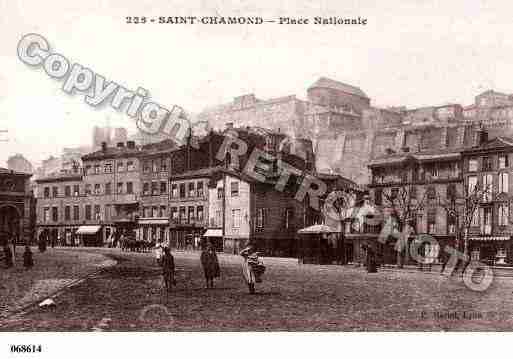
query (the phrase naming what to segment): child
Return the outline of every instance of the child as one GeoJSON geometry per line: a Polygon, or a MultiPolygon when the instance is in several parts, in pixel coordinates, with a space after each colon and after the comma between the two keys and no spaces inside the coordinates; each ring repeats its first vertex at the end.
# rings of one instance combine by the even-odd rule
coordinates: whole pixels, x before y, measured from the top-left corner
{"type": "Polygon", "coordinates": [[[206,248],[202,251],[200,259],[203,267],[206,281],[207,288],[213,288],[213,282],[214,278],[220,277],[220,269],[218,260],[217,255],[211,243],[209,241],[206,248]]]}

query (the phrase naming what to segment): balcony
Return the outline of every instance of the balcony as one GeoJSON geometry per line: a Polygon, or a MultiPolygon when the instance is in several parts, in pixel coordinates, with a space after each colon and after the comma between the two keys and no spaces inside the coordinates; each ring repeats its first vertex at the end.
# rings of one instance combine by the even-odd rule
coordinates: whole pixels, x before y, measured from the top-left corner
{"type": "Polygon", "coordinates": [[[182,226],[199,227],[203,227],[207,225],[207,221],[205,219],[197,220],[199,219],[195,219],[179,218],[181,219],[175,218],[171,218],[170,220],[170,224],[177,226],[182,226]]]}
{"type": "Polygon", "coordinates": [[[124,193],[126,194],[117,194],[113,195],[114,199],[113,203],[116,204],[134,204],[138,203],[139,198],[138,197],[135,193],[128,194],[124,193]]]}

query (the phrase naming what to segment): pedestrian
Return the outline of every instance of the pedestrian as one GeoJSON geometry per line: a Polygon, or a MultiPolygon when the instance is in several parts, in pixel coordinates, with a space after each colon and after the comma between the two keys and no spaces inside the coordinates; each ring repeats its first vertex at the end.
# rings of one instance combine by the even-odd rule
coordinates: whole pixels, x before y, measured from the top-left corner
{"type": "Polygon", "coordinates": [[[23,255],[23,260],[24,266],[27,270],[33,267],[34,263],[33,258],[33,254],[31,251],[30,246],[26,245],[25,247],[25,251],[23,255]]]}
{"type": "Polygon", "coordinates": [[[160,266],[162,262],[161,263],[163,254],[163,248],[161,243],[157,243],[157,244],[154,250],[155,254],[155,257],[158,265],[160,266]]]}
{"type": "Polygon", "coordinates": [[[258,257],[258,253],[254,244],[250,243],[247,247],[240,252],[240,255],[244,258],[243,265],[243,275],[247,283],[250,294],[255,294],[255,283],[261,283],[261,276],[265,270],[265,267],[262,262],[258,257]]]}
{"type": "Polygon", "coordinates": [[[220,268],[217,255],[210,241],[209,241],[206,246],[203,250],[200,257],[201,263],[203,268],[206,281],[207,289],[215,287],[213,283],[214,278],[218,278],[220,275],[220,268]]]}
{"type": "Polygon", "coordinates": [[[168,247],[164,247],[164,254],[161,259],[162,263],[162,272],[166,289],[169,293],[172,285],[176,285],[176,281],[174,275],[175,275],[175,271],[174,258],[171,253],[168,247]]]}
{"type": "Polygon", "coordinates": [[[8,243],[4,245],[3,249],[4,253],[5,263],[6,268],[9,268],[13,266],[13,254],[11,249],[8,243]]]}

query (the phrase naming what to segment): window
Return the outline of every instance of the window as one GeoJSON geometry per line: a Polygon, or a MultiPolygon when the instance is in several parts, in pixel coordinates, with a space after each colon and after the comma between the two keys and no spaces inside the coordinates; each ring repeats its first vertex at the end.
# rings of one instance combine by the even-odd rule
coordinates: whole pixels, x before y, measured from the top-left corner
{"type": "Polygon", "coordinates": [[[86,195],[90,195],[91,193],[91,184],[86,184],[85,187],[85,193],[86,195]]]}
{"type": "Polygon", "coordinates": [[[162,157],[160,166],[161,172],[166,172],[167,170],[167,162],[165,158],[163,158],[162,157]]]}
{"type": "Polygon", "coordinates": [[[122,162],[118,162],[117,165],[117,172],[124,172],[125,168],[124,166],[124,162],[120,161],[122,162]]]}
{"type": "Polygon", "coordinates": [[[203,197],[204,193],[203,190],[203,183],[202,181],[198,181],[196,186],[197,190],[197,196],[199,197],[203,197]]]}
{"type": "Polygon", "coordinates": [[[448,214],[447,212],[447,234],[452,235],[456,233],[456,214],[454,213],[449,212],[448,214]]]}
{"type": "Polygon", "coordinates": [[[487,235],[491,235],[492,221],[492,208],[490,207],[482,207],[484,208],[480,208],[481,212],[481,234],[487,235]]]}
{"type": "Polygon", "coordinates": [[[52,221],[54,222],[58,222],[58,207],[54,207],[50,208],[52,209],[51,216],[52,214],[52,221]]]}
{"type": "Polygon", "coordinates": [[[473,193],[476,189],[477,183],[477,176],[470,176],[468,177],[468,181],[467,194],[469,195],[473,193]]]}
{"type": "Polygon", "coordinates": [[[450,184],[447,186],[446,195],[447,199],[451,200],[455,200],[456,196],[456,188],[455,184],[450,184]]]}
{"type": "Polygon", "coordinates": [[[429,186],[427,189],[427,198],[431,200],[436,199],[436,190],[434,186],[429,186]]]}
{"type": "Polygon", "coordinates": [[[67,185],[65,187],[65,196],[67,197],[71,197],[71,186],[67,185]]]}
{"type": "Polygon", "coordinates": [[[49,198],[50,196],[50,189],[49,187],[45,187],[44,190],[44,198],[49,198]]]}
{"type": "Polygon", "coordinates": [[[171,187],[171,196],[175,198],[178,197],[178,188],[177,184],[172,184],[171,187]]]}
{"type": "Polygon", "coordinates": [[[104,166],[104,173],[112,173],[112,163],[105,163],[104,166]]]}
{"type": "Polygon", "coordinates": [[[439,177],[439,170],[437,165],[435,164],[431,164],[427,169],[428,175],[429,173],[430,178],[435,179],[439,177]]]}
{"type": "Polygon", "coordinates": [[[101,209],[100,205],[95,205],[94,208],[94,216],[95,220],[99,220],[98,221],[102,219],[101,216],[101,209]]]}
{"type": "Polygon", "coordinates": [[[89,174],[93,173],[91,171],[92,166],[90,165],[86,165],[85,170],[85,174],[89,174]]]}
{"type": "Polygon", "coordinates": [[[490,157],[486,156],[482,158],[483,170],[484,171],[491,171],[492,169],[492,161],[490,157]]]}
{"type": "Polygon", "coordinates": [[[232,228],[236,228],[234,229],[240,228],[240,209],[233,209],[232,212],[232,228]]]}
{"type": "Polygon", "coordinates": [[[159,217],[167,217],[167,207],[163,205],[160,206],[159,217]]]}
{"type": "Polygon", "coordinates": [[[135,165],[133,161],[127,161],[127,171],[134,171],[135,169],[135,165]]]}
{"type": "Polygon", "coordinates": [[[85,219],[87,220],[91,220],[92,216],[91,207],[91,205],[85,205],[85,219]]]}
{"type": "Polygon", "coordinates": [[[94,166],[94,174],[99,174],[100,172],[100,165],[98,164],[94,166]]]}
{"type": "Polygon", "coordinates": [[[150,172],[150,163],[149,161],[145,161],[143,164],[143,172],[146,173],[150,172]]]}
{"type": "Polygon", "coordinates": [[[376,205],[382,205],[382,189],[380,188],[376,188],[374,192],[374,201],[376,205]]]}
{"type": "Polygon", "coordinates": [[[178,211],[177,207],[171,207],[171,219],[176,221],[178,218],[178,211]]]}
{"type": "Polygon", "coordinates": [[[499,193],[508,193],[509,191],[509,178],[508,173],[499,173],[499,193]]]}
{"type": "Polygon", "coordinates": [[[491,201],[491,194],[493,190],[493,176],[490,174],[485,174],[487,175],[483,175],[483,202],[487,202],[491,201]]]}
{"type": "Polygon", "coordinates": [[[472,214],[472,219],[471,226],[476,227],[478,227],[480,224],[480,210],[479,208],[475,208],[473,213],[472,214]]]}
{"type": "Polygon", "coordinates": [[[79,195],[79,185],[74,185],[73,188],[73,195],[76,197],[80,196],[79,195]]]}
{"type": "Polygon", "coordinates": [[[179,189],[180,187],[180,197],[183,198],[186,196],[186,188],[185,183],[181,183],[179,189]]]}
{"type": "Polygon", "coordinates": [[[111,184],[110,182],[105,184],[105,194],[107,195],[111,195],[112,193],[112,182],[111,184]]]}
{"type": "Polygon", "coordinates": [[[475,158],[471,158],[468,163],[469,167],[468,168],[469,172],[474,172],[478,171],[478,160],[475,158]]]}
{"type": "Polygon", "coordinates": [[[160,193],[163,194],[167,193],[167,182],[163,181],[161,181],[160,184],[160,193]]]}
{"type": "Polygon", "coordinates": [[[79,219],[79,207],[78,205],[74,205],[73,208],[73,220],[78,221],[79,219]]]}
{"type": "Polygon", "coordinates": [[[95,184],[94,187],[94,194],[96,195],[100,195],[101,193],[101,188],[100,184],[95,184]]]}
{"type": "Polygon", "coordinates": [[[417,199],[417,187],[415,186],[411,186],[409,189],[409,195],[410,199],[417,199]]]}
{"type": "Polygon", "coordinates": [[[197,206],[196,213],[197,221],[201,222],[205,219],[204,218],[203,206],[197,206]]]}
{"type": "Polygon", "coordinates": [[[222,226],[223,220],[222,211],[220,210],[216,210],[215,217],[214,222],[215,220],[215,224],[212,226],[222,226]]]}
{"type": "Polygon", "coordinates": [[[260,229],[264,228],[266,220],[267,209],[265,208],[260,208],[258,209],[257,209],[256,228],[260,228],[260,229]]]}
{"type": "Polygon", "coordinates": [[[149,195],[150,193],[150,186],[148,182],[145,182],[143,185],[143,195],[149,195]]]}
{"type": "Polygon", "coordinates": [[[506,203],[500,203],[498,207],[498,225],[501,226],[507,226],[509,221],[509,205],[506,203]]]}
{"type": "Polygon", "coordinates": [[[152,163],[152,170],[154,173],[159,171],[158,161],[157,160],[153,160],[152,163]]]}
{"type": "Polygon", "coordinates": [[[217,190],[217,197],[218,199],[222,199],[224,195],[224,188],[222,187],[218,187],[217,190]]]}
{"type": "Polygon", "coordinates": [[[110,204],[106,204],[104,207],[104,216],[105,220],[107,220],[111,219],[111,206],[110,204]]]}
{"type": "Polygon", "coordinates": [[[390,193],[391,199],[396,199],[398,195],[399,189],[397,188],[392,188],[390,193]]]}
{"type": "Polygon", "coordinates": [[[48,207],[45,207],[43,210],[43,221],[46,223],[50,221],[50,211],[48,207]]]}
{"type": "Polygon", "coordinates": [[[58,187],[54,186],[53,188],[52,186],[52,197],[56,198],[57,196],[58,198],[58,187]]]}
{"type": "Polygon", "coordinates": [[[188,185],[189,195],[189,197],[194,197],[196,193],[195,192],[195,184],[194,182],[190,182],[188,185]]]}
{"type": "Polygon", "coordinates": [[[65,206],[64,216],[64,220],[66,221],[70,221],[71,219],[71,207],[69,206],[65,206]]]}
{"type": "Polygon", "coordinates": [[[193,206],[189,206],[188,209],[188,223],[192,223],[194,221],[195,217],[194,218],[195,212],[195,207],[193,206]]]}
{"type": "Polygon", "coordinates": [[[288,229],[293,228],[293,209],[291,208],[287,208],[285,211],[285,228],[288,229]]]}
{"type": "Polygon", "coordinates": [[[499,155],[498,161],[499,163],[499,169],[504,169],[510,166],[509,165],[508,157],[505,153],[504,155],[499,155]]]}
{"type": "Polygon", "coordinates": [[[239,194],[239,183],[238,181],[235,181],[231,182],[231,196],[233,197],[237,197],[239,194]]]}
{"type": "Polygon", "coordinates": [[[151,194],[153,195],[157,195],[158,193],[158,183],[156,182],[152,182],[151,185],[151,194]]]}
{"type": "Polygon", "coordinates": [[[186,218],[186,208],[182,206],[179,209],[179,219],[180,223],[184,223],[184,222],[186,218]]]}
{"type": "Polygon", "coordinates": [[[117,194],[122,194],[123,192],[123,182],[118,182],[117,185],[117,194]]]}
{"type": "Polygon", "coordinates": [[[157,206],[152,206],[152,212],[151,216],[154,217],[158,217],[159,213],[159,207],[157,206]]]}
{"type": "Polygon", "coordinates": [[[149,207],[144,207],[143,210],[143,217],[147,218],[151,217],[151,208],[149,207]]]}
{"type": "Polygon", "coordinates": [[[431,209],[433,210],[429,210],[427,214],[427,233],[432,234],[434,234],[436,231],[436,209],[431,209]]]}
{"type": "Polygon", "coordinates": [[[133,194],[133,182],[127,182],[126,185],[126,190],[127,194],[133,194]]]}

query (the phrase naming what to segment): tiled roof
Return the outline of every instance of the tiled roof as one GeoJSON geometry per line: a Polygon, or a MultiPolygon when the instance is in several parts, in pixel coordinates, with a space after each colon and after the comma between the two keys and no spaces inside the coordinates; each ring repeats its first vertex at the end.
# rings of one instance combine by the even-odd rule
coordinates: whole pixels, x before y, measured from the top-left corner
{"type": "Polygon", "coordinates": [[[324,77],[320,77],[314,84],[309,87],[312,88],[328,88],[338,90],[347,93],[355,95],[366,98],[368,97],[360,88],[324,77]]]}
{"type": "Polygon", "coordinates": [[[176,174],[170,176],[171,179],[194,178],[201,177],[207,177],[216,172],[223,169],[223,167],[221,166],[213,166],[215,167],[211,167],[203,168],[195,170],[187,171],[182,173],[176,174]]]}
{"type": "Polygon", "coordinates": [[[11,170],[1,167],[0,168],[0,174],[8,174],[17,175],[26,176],[30,176],[33,175],[29,173],[19,172],[11,170]]]}

